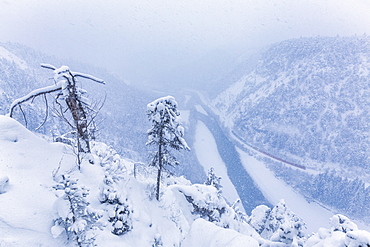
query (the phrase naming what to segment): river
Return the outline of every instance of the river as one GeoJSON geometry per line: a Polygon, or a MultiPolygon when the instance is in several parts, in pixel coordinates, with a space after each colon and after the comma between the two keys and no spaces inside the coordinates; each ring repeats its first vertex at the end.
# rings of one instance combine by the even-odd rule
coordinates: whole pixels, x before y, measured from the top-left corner
{"type": "Polygon", "coordinates": [[[198,120],[203,122],[211,132],[214,138],[217,145],[218,152],[226,166],[228,175],[236,190],[240,198],[246,213],[250,214],[251,211],[257,206],[263,204],[271,207],[271,205],[245,169],[241,161],[239,154],[236,149],[235,146],[228,138],[224,133],[217,121],[211,112],[207,111],[207,115],[203,114],[196,110],[192,111],[192,112],[198,120]]]}

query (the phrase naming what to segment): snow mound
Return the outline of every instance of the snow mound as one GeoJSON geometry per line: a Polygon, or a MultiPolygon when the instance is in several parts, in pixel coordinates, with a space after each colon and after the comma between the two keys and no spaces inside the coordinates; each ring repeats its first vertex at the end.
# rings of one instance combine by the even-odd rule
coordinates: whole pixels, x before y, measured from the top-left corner
{"type": "Polygon", "coordinates": [[[246,235],[244,235],[234,230],[222,228],[202,219],[198,219],[193,222],[188,237],[184,241],[182,246],[188,247],[192,246],[203,247],[225,247],[223,246],[231,247],[235,247],[246,246],[250,247],[259,246],[258,241],[246,235]]]}

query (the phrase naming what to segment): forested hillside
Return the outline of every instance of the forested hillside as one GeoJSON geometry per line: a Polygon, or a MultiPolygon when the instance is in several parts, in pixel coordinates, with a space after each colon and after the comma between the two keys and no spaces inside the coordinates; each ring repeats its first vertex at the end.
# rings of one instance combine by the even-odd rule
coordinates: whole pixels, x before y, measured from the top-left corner
{"type": "Polygon", "coordinates": [[[308,197],[321,202],[343,212],[347,212],[360,218],[365,217],[369,211],[369,207],[365,206],[362,201],[368,193],[366,185],[369,181],[370,141],[369,137],[370,101],[370,75],[369,71],[370,59],[370,37],[365,36],[303,38],[284,41],[271,46],[261,57],[254,71],[246,75],[227,90],[219,95],[213,102],[224,124],[240,138],[257,149],[289,162],[295,163],[307,168],[302,174],[294,169],[282,171],[281,166],[275,162],[270,162],[273,169],[282,177],[308,197]],[[340,193],[342,190],[351,191],[348,195],[340,193]]]}
{"type": "Polygon", "coordinates": [[[346,166],[367,168],[369,161],[369,134],[368,123],[369,115],[370,75],[369,71],[370,55],[370,48],[369,37],[334,38],[305,38],[286,41],[272,46],[263,56],[254,72],[243,78],[238,84],[243,85],[238,92],[234,93],[231,89],[218,97],[214,103],[217,108],[221,108],[224,115],[233,119],[233,130],[241,136],[248,142],[275,152],[289,156],[296,156],[322,162],[342,164],[346,166]],[[231,94],[237,96],[228,102],[224,99],[231,94]]]}

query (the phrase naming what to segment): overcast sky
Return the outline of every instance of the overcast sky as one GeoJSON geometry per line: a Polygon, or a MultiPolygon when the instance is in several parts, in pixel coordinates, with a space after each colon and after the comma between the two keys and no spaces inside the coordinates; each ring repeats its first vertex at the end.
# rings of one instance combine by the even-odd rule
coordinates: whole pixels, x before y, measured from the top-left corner
{"type": "Polygon", "coordinates": [[[361,35],[366,32],[370,35],[370,1],[366,0],[208,0],[81,0],[0,0],[0,41],[15,41],[56,56],[71,57],[81,61],[108,68],[134,83],[150,83],[172,68],[177,69],[215,51],[235,53],[294,37],[309,36],[361,35]]]}

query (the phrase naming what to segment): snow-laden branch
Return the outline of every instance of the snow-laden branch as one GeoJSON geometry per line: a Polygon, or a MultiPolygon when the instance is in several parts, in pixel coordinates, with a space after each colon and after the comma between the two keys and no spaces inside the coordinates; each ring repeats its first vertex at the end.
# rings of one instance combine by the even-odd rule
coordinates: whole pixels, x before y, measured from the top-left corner
{"type": "Polygon", "coordinates": [[[72,75],[76,77],[81,77],[87,79],[89,79],[102,84],[105,84],[105,81],[96,77],[95,77],[91,75],[78,72],[72,72],[71,70],[72,75]]]}
{"type": "Polygon", "coordinates": [[[54,66],[49,64],[45,64],[43,63],[42,62],[41,67],[49,69],[55,70],[58,69],[54,66]]]}
{"type": "Polygon", "coordinates": [[[101,79],[91,75],[79,72],[76,72],[70,71],[68,67],[67,66],[63,66],[59,69],[64,69],[60,71],[56,71],[58,69],[54,66],[49,64],[41,64],[41,67],[48,69],[54,70],[57,74],[62,74],[68,71],[74,77],[81,77],[87,79],[89,79],[102,84],[105,84],[105,81],[101,79]]]}
{"type": "Polygon", "coordinates": [[[33,98],[40,95],[49,93],[61,90],[62,89],[62,85],[60,84],[56,84],[54,85],[45,87],[37,89],[22,97],[18,99],[17,99],[11,104],[10,109],[9,116],[12,117],[13,113],[15,107],[33,98]]]}

